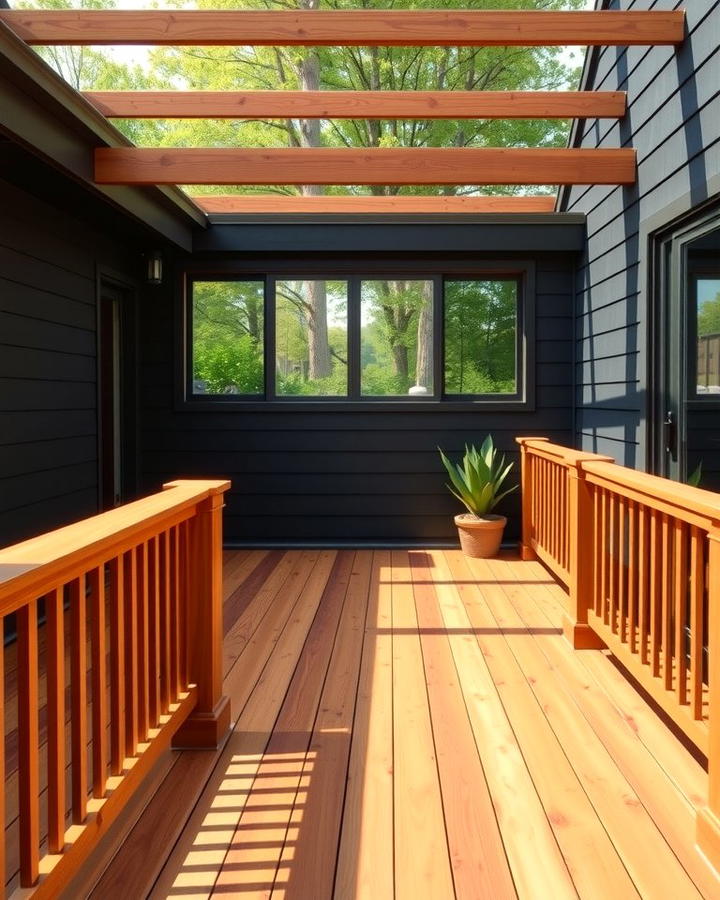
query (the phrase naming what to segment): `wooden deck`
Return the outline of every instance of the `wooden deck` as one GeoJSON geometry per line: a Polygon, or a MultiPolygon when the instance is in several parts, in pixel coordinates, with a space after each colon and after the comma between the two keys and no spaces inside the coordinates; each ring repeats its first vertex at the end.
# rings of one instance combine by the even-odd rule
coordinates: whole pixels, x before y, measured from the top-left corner
{"type": "Polygon", "coordinates": [[[694,847],[695,806],[703,804],[708,781],[704,768],[667,728],[603,651],[572,651],[559,633],[562,592],[540,564],[516,560],[468,561],[457,551],[239,551],[225,554],[225,688],[232,699],[234,730],[222,752],[186,751],[169,756],[152,778],[153,799],[95,888],[94,898],[246,896],[310,900],[364,898],[523,898],[608,897],[684,898],[720,896],[720,883],[694,847]]]}

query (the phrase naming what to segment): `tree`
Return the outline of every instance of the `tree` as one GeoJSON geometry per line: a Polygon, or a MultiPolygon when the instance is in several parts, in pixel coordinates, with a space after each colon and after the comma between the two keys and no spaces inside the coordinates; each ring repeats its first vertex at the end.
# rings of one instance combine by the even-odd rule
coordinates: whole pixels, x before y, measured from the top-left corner
{"type": "MultiPolygon", "coordinates": [[[[576,77],[559,58],[560,48],[481,48],[329,47],[315,48],[240,47],[195,49],[163,48],[152,55],[156,74],[165,78],[169,84],[208,89],[454,90],[549,89],[566,85],[576,77]]],[[[567,136],[567,123],[550,121],[440,120],[412,121],[365,119],[331,121],[289,119],[282,121],[181,123],[170,123],[162,136],[162,144],[184,145],[189,128],[199,144],[213,146],[253,144],[266,147],[280,141],[296,147],[343,146],[349,147],[496,146],[563,146],[567,136]]],[[[432,365],[430,307],[414,317],[415,308],[396,304],[383,308],[397,378],[407,382],[409,374],[407,329],[412,319],[418,331],[414,341],[418,355],[415,365],[418,381],[429,384],[432,365]]],[[[326,295],[322,280],[307,282],[309,378],[328,378],[331,368],[326,295]]],[[[343,0],[196,0],[199,8],[298,8],[306,10],[347,7],[343,0]]],[[[329,191],[355,193],[368,190],[373,194],[422,193],[474,193],[479,186],[413,186],[330,187],[329,191]]],[[[584,0],[467,0],[466,8],[580,8],[584,0]]],[[[452,0],[397,0],[393,9],[454,7],[452,0]]],[[[322,186],[302,185],[298,189],[305,195],[319,195],[325,190],[322,186]]],[[[363,8],[385,7],[379,0],[363,0],[363,8]]],[[[290,192],[293,187],[271,187],[271,191],[290,192]]],[[[512,192],[514,187],[500,188],[495,192],[512,192]]]]}
{"type": "Polygon", "coordinates": [[[263,327],[264,283],[259,281],[195,281],[192,288],[192,320],[193,380],[208,393],[225,393],[258,394],[264,391],[263,364],[263,327]]]}
{"type": "Polygon", "coordinates": [[[473,280],[447,280],[445,288],[445,326],[444,333],[445,389],[449,394],[514,393],[516,381],[517,283],[513,280],[473,280]]]}
{"type": "Polygon", "coordinates": [[[720,333],[720,292],[718,292],[714,298],[706,300],[698,306],[697,321],[697,330],[699,336],[714,334],[720,333]]]}
{"type": "MultiPolygon", "coordinates": [[[[157,88],[199,90],[293,89],[298,90],[518,90],[553,89],[576,84],[578,72],[564,63],[561,48],[481,47],[237,47],[167,48],[152,51],[147,69],[119,64],[100,51],[83,48],[45,48],[40,51],[76,88],[157,88]]],[[[364,119],[330,121],[286,119],[282,121],[182,120],[117,122],[118,126],[136,143],[157,146],[275,146],[400,147],[563,146],[567,140],[568,123],[549,120],[382,120],[364,119]]],[[[408,383],[412,375],[425,386],[430,385],[432,364],[432,328],[430,303],[419,304],[411,291],[387,291],[393,302],[380,303],[385,338],[389,343],[397,383],[408,383]]],[[[305,326],[307,333],[307,378],[315,383],[330,377],[333,370],[326,285],[321,279],[304,282],[305,326]]],[[[236,187],[229,190],[314,194],[327,192],[387,194],[414,193],[477,193],[482,185],[434,186],[271,186],[263,187],[236,187]]],[[[180,4],[205,9],[338,9],[357,4],[348,0],[187,0],[180,4]]],[[[462,0],[464,9],[575,9],[584,7],[584,0],[462,0]]],[[[394,0],[393,9],[455,8],[457,0],[394,0]]],[[[40,0],[30,5],[48,8],[72,6],[71,0],[40,0]]],[[[110,8],[114,0],[80,0],[81,7],[110,8]]],[[[364,9],[387,8],[387,0],[359,0],[364,9]]],[[[511,186],[492,186],[483,192],[512,193],[521,189],[511,186]]]]}

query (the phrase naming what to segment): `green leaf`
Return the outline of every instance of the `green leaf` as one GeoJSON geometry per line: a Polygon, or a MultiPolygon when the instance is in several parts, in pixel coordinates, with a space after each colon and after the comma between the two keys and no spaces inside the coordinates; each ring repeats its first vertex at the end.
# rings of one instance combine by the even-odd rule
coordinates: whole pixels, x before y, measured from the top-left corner
{"type": "Polygon", "coordinates": [[[453,486],[446,485],[453,495],[472,513],[481,516],[491,511],[503,497],[517,489],[517,484],[500,493],[499,491],[513,467],[514,463],[506,463],[504,454],[498,461],[497,451],[493,444],[492,437],[488,436],[482,443],[480,452],[472,445],[466,445],[461,465],[454,463],[438,448],[444,466],[450,477],[453,486]]]}
{"type": "Polygon", "coordinates": [[[688,476],[687,480],[687,484],[695,487],[699,487],[702,477],[702,472],[703,464],[701,460],[698,465],[694,471],[688,476]]]}

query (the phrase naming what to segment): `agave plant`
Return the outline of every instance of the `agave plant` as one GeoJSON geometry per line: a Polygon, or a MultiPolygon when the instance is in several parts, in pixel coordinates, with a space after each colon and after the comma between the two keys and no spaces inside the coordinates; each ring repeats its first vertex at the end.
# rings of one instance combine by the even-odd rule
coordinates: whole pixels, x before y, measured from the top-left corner
{"type": "Polygon", "coordinates": [[[466,445],[462,465],[454,463],[438,448],[444,465],[453,485],[447,485],[452,494],[460,500],[472,515],[481,517],[492,511],[502,498],[516,489],[516,485],[501,491],[502,485],[513,466],[512,462],[506,465],[504,454],[499,460],[497,450],[494,446],[492,436],[488,435],[482,444],[479,451],[472,445],[466,445]]]}

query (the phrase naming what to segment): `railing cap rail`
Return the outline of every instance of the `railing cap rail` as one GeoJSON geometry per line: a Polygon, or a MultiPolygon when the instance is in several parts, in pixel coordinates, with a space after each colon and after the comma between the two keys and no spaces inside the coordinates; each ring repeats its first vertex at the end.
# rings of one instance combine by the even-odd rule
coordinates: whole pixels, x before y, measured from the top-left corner
{"type": "Polygon", "coordinates": [[[0,550],[0,600],[20,589],[31,589],[33,582],[47,577],[51,570],[63,571],[88,556],[122,547],[136,533],[162,521],[169,514],[194,506],[211,496],[224,493],[230,486],[230,482],[222,480],[182,480],[165,485],[166,490],[0,550]]]}
{"type": "Polygon", "coordinates": [[[707,490],[676,482],[667,478],[616,465],[611,465],[594,459],[580,462],[581,469],[587,474],[594,475],[621,487],[630,488],[648,497],[648,505],[652,506],[652,499],[660,500],[686,511],[709,518],[720,526],[720,494],[707,490]]]}
{"type": "Polygon", "coordinates": [[[552,443],[545,437],[516,437],[516,441],[520,446],[531,450],[536,449],[546,456],[555,456],[559,462],[563,462],[569,465],[577,465],[582,462],[591,461],[614,463],[614,459],[609,456],[597,454],[587,451],[577,450],[552,443]]]}

